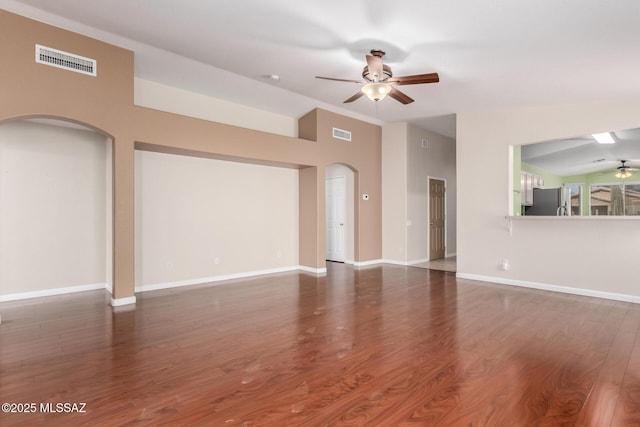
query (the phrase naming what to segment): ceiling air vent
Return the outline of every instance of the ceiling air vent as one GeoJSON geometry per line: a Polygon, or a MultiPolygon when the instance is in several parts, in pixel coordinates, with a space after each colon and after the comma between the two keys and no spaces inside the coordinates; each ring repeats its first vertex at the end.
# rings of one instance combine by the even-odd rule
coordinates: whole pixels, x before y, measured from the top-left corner
{"type": "Polygon", "coordinates": [[[333,128],[333,137],[339,139],[347,141],[351,141],[351,132],[349,131],[344,130],[336,128],[333,128]]]}
{"type": "Polygon", "coordinates": [[[88,58],[36,44],[35,49],[35,58],[36,62],[67,70],[89,75],[93,76],[97,76],[97,65],[96,60],[88,58]]]}

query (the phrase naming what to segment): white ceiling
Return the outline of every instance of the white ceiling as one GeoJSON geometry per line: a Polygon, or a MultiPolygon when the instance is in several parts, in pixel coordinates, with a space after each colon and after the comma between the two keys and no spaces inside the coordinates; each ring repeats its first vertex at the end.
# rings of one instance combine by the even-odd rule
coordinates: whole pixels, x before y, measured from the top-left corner
{"type": "Polygon", "coordinates": [[[628,129],[610,132],[615,140],[615,144],[600,144],[590,135],[575,138],[537,143],[522,146],[521,155],[523,162],[530,164],[560,176],[567,176],[587,174],[594,172],[610,172],[613,177],[613,174],[624,159],[627,166],[640,168],[640,129],[628,129]]]}
{"type": "Polygon", "coordinates": [[[452,137],[455,133],[455,113],[466,110],[528,105],[547,105],[640,97],[640,0],[540,0],[536,1],[496,0],[409,0],[393,2],[377,0],[325,0],[321,1],[261,0],[208,1],[198,0],[0,0],[4,9],[88,35],[136,51],[136,76],[296,118],[317,106],[377,122],[406,121],[452,137]],[[362,97],[352,104],[341,104],[359,89],[358,85],[314,79],[318,75],[359,80],[366,55],[373,48],[387,51],[385,61],[397,76],[439,72],[441,83],[401,87],[416,102],[405,106],[389,98],[377,103],[362,97]],[[281,76],[279,82],[265,78],[272,73],[281,76]]]}

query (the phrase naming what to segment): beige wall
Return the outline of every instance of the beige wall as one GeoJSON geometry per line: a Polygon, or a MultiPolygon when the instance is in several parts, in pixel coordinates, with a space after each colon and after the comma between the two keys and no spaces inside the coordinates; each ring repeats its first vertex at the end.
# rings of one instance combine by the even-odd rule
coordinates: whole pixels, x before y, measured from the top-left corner
{"type": "Polygon", "coordinates": [[[515,284],[522,282],[580,289],[609,294],[640,296],[635,279],[639,274],[636,247],[640,237],[640,222],[636,219],[538,219],[519,218],[514,220],[511,236],[505,216],[510,214],[508,196],[512,180],[509,168],[509,145],[572,137],[599,132],[640,127],[640,101],[631,101],[550,107],[509,109],[497,111],[469,112],[457,114],[458,213],[458,271],[460,275],[500,280],[515,284]],[[506,272],[500,268],[504,258],[509,259],[509,268],[506,272]]]}
{"type": "MultiPolygon", "coordinates": [[[[348,167],[354,171],[354,192],[357,196],[354,205],[354,260],[356,264],[381,261],[382,249],[382,212],[381,127],[346,117],[324,110],[316,109],[301,117],[299,121],[300,137],[312,140],[320,147],[326,150],[321,157],[316,157],[315,162],[322,166],[312,172],[317,175],[312,180],[309,175],[299,181],[301,189],[307,182],[310,190],[316,184],[315,192],[319,197],[312,199],[318,206],[318,223],[322,233],[318,235],[318,248],[323,248],[316,253],[316,264],[324,264],[325,254],[325,170],[328,165],[339,163],[348,167]],[[333,138],[332,133],[334,127],[351,132],[352,140],[348,141],[333,138]],[[368,200],[361,199],[363,194],[370,195],[368,200]]],[[[305,195],[304,199],[311,203],[310,196],[305,195]]],[[[301,209],[305,203],[301,194],[301,209]]],[[[306,171],[307,176],[312,171],[306,171]]]]}
{"type": "Polygon", "coordinates": [[[298,268],[298,170],[144,151],[137,151],[136,156],[136,290],[162,285],[167,286],[185,281],[205,282],[213,277],[285,268],[298,268]]]}
{"type": "Polygon", "coordinates": [[[51,123],[36,123],[24,121],[13,121],[0,126],[0,297],[15,294],[32,293],[48,289],[95,285],[104,287],[110,279],[107,269],[111,262],[111,254],[107,252],[111,239],[109,203],[111,196],[108,179],[107,164],[110,160],[108,150],[111,144],[104,136],[93,131],[64,127],[51,123]]]}
{"type": "Polygon", "coordinates": [[[317,109],[301,120],[307,125],[314,125],[317,130],[300,134],[318,136],[313,140],[306,140],[193,118],[134,105],[133,53],[89,38],[27,19],[4,11],[0,11],[0,54],[13,60],[0,62],[0,90],[3,95],[0,105],[0,121],[25,116],[54,116],[86,124],[113,138],[113,295],[115,299],[129,299],[134,293],[135,270],[134,231],[135,170],[134,157],[135,149],[271,165],[299,168],[299,228],[298,257],[300,264],[315,270],[324,268],[324,169],[328,164],[339,163],[349,165],[355,172],[356,194],[370,193],[370,201],[360,201],[354,206],[355,220],[354,256],[358,262],[377,261],[382,255],[381,221],[381,130],[378,126],[317,109]],[[98,63],[98,77],[91,77],[34,63],[34,47],[36,43],[95,59],[98,63]],[[353,131],[353,140],[348,144],[332,139],[330,130],[334,126],[353,131]]]}
{"type": "Polygon", "coordinates": [[[382,146],[383,160],[382,164],[383,182],[383,257],[386,261],[403,264],[407,262],[407,146],[407,131],[408,125],[404,123],[394,123],[383,126],[383,141],[382,146]]]}
{"type": "Polygon", "coordinates": [[[407,234],[407,257],[409,262],[428,259],[428,177],[446,180],[446,214],[447,228],[446,255],[452,255],[456,253],[456,144],[453,139],[413,126],[408,126],[407,143],[407,216],[409,223],[407,234]],[[425,143],[424,148],[422,143],[423,139],[425,143]]]}
{"type": "Polygon", "coordinates": [[[297,120],[292,118],[259,110],[192,92],[154,82],[135,78],[135,104],[141,106],[191,117],[282,135],[293,137],[297,136],[297,120]]]}
{"type": "MultiPolygon", "coordinates": [[[[354,181],[354,191],[358,196],[354,208],[354,228],[356,235],[354,242],[354,257],[356,262],[380,261],[382,256],[382,157],[381,146],[382,132],[381,127],[346,117],[325,110],[317,109],[312,112],[316,120],[316,141],[328,150],[319,161],[325,166],[335,163],[341,163],[351,168],[355,172],[354,181]],[[332,137],[332,131],[334,127],[351,132],[352,140],[348,142],[332,137]],[[362,194],[368,194],[368,200],[363,200],[362,194]]],[[[325,214],[324,197],[321,198],[320,224],[325,224],[325,214]]],[[[320,194],[324,195],[324,179],[322,179],[321,186],[318,190],[320,194]]],[[[324,225],[321,248],[324,247],[324,225]]],[[[326,256],[322,252],[322,259],[326,256]]]]}

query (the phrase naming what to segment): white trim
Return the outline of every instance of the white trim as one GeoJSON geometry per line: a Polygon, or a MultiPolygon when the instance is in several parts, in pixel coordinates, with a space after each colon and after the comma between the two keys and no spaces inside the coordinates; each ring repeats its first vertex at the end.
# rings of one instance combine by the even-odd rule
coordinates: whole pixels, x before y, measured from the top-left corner
{"type": "Polygon", "coordinates": [[[106,289],[108,285],[105,283],[95,283],[97,284],[92,284],[68,287],[26,292],[2,295],[0,295],[0,302],[4,302],[27,299],[66,294],[93,290],[106,289]]]}
{"type": "Polygon", "coordinates": [[[382,262],[388,264],[404,266],[406,266],[408,265],[407,261],[400,260],[384,259],[383,258],[382,262]]]}
{"type": "Polygon", "coordinates": [[[238,273],[224,275],[204,277],[177,281],[135,286],[135,292],[143,292],[180,287],[204,284],[213,282],[217,282],[242,278],[254,277],[255,276],[286,272],[294,271],[300,269],[307,269],[310,267],[296,266],[291,266],[289,267],[277,268],[238,273]]]}
{"type": "Polygon", "coordinates": [[[327,272],[327,268],[314,268],[301,265],[300,264],[297,268],[297,269],[305,272],[316,274],[323,274],[327,272]]]}
{"type": "Polygon", "coordinates": [[[380,264],[384,262],[382,259],[377,259],[379,260],[373,260],[358,262],[359,261],[354,261],[353,265],[357,267],[373,265],[380,264]]]}
{"type": "MultiPolygon", "coordinates": [[[[422,259],[409,261],[393,260],[385,259],[381,261],[384,263],[390,264],[394,265],[407,266],[412,266],[418,264],[429,262],[428,258],[424,258],[422,259]]],[[[451,256],[456,256],[455,253],[452,255],[448,255],[444,258],[447,258],[451,256]]]]}
{"type": "Polygon", "coordinates": [[[399,260],[383,259],[382,262],[383,263],[395,265],[406,266],[410,266],[430,261],[426,258],[423,258],[423,259],[408,261],[399,260]]]}
{"type": "Polygon", "coordinates": [[[456,252],[450,253],[447,252],[445,255],[445,258],[448,258],[457,256],[457,253],[456,252]]]}
{"type": "Polygon", "coordinates": [[[132,297],[119,298],[115,299],[111,297],[111,306],[116,307],[125,305],[134,304],[136,303],[136,296],[130,296],[132,297]]]}
{"type": "Polygon", "coordinates": [[[548,291],[562,293],[593,297],[612,300],[636,303],[640,303],[640,296],[637,296],[599,291],[555,285],[511,279],[463,273],[456,273],[456,277],[459,278],[485,282],[501,284],[529,288],[548,291]]]}

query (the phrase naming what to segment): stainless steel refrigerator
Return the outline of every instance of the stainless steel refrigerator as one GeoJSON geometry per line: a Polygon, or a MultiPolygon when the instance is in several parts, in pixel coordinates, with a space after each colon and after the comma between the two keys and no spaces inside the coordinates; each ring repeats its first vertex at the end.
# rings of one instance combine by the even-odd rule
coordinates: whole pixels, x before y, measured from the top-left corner
{"type": "Polygon", "coordinates": [[[533,188],[533,205],[525,208],[525,216],[533,215],[544,216],[567,216],[571,215],[571,193],[570,188],[563,187],[559,188],[543,189],[533,188]]]}

